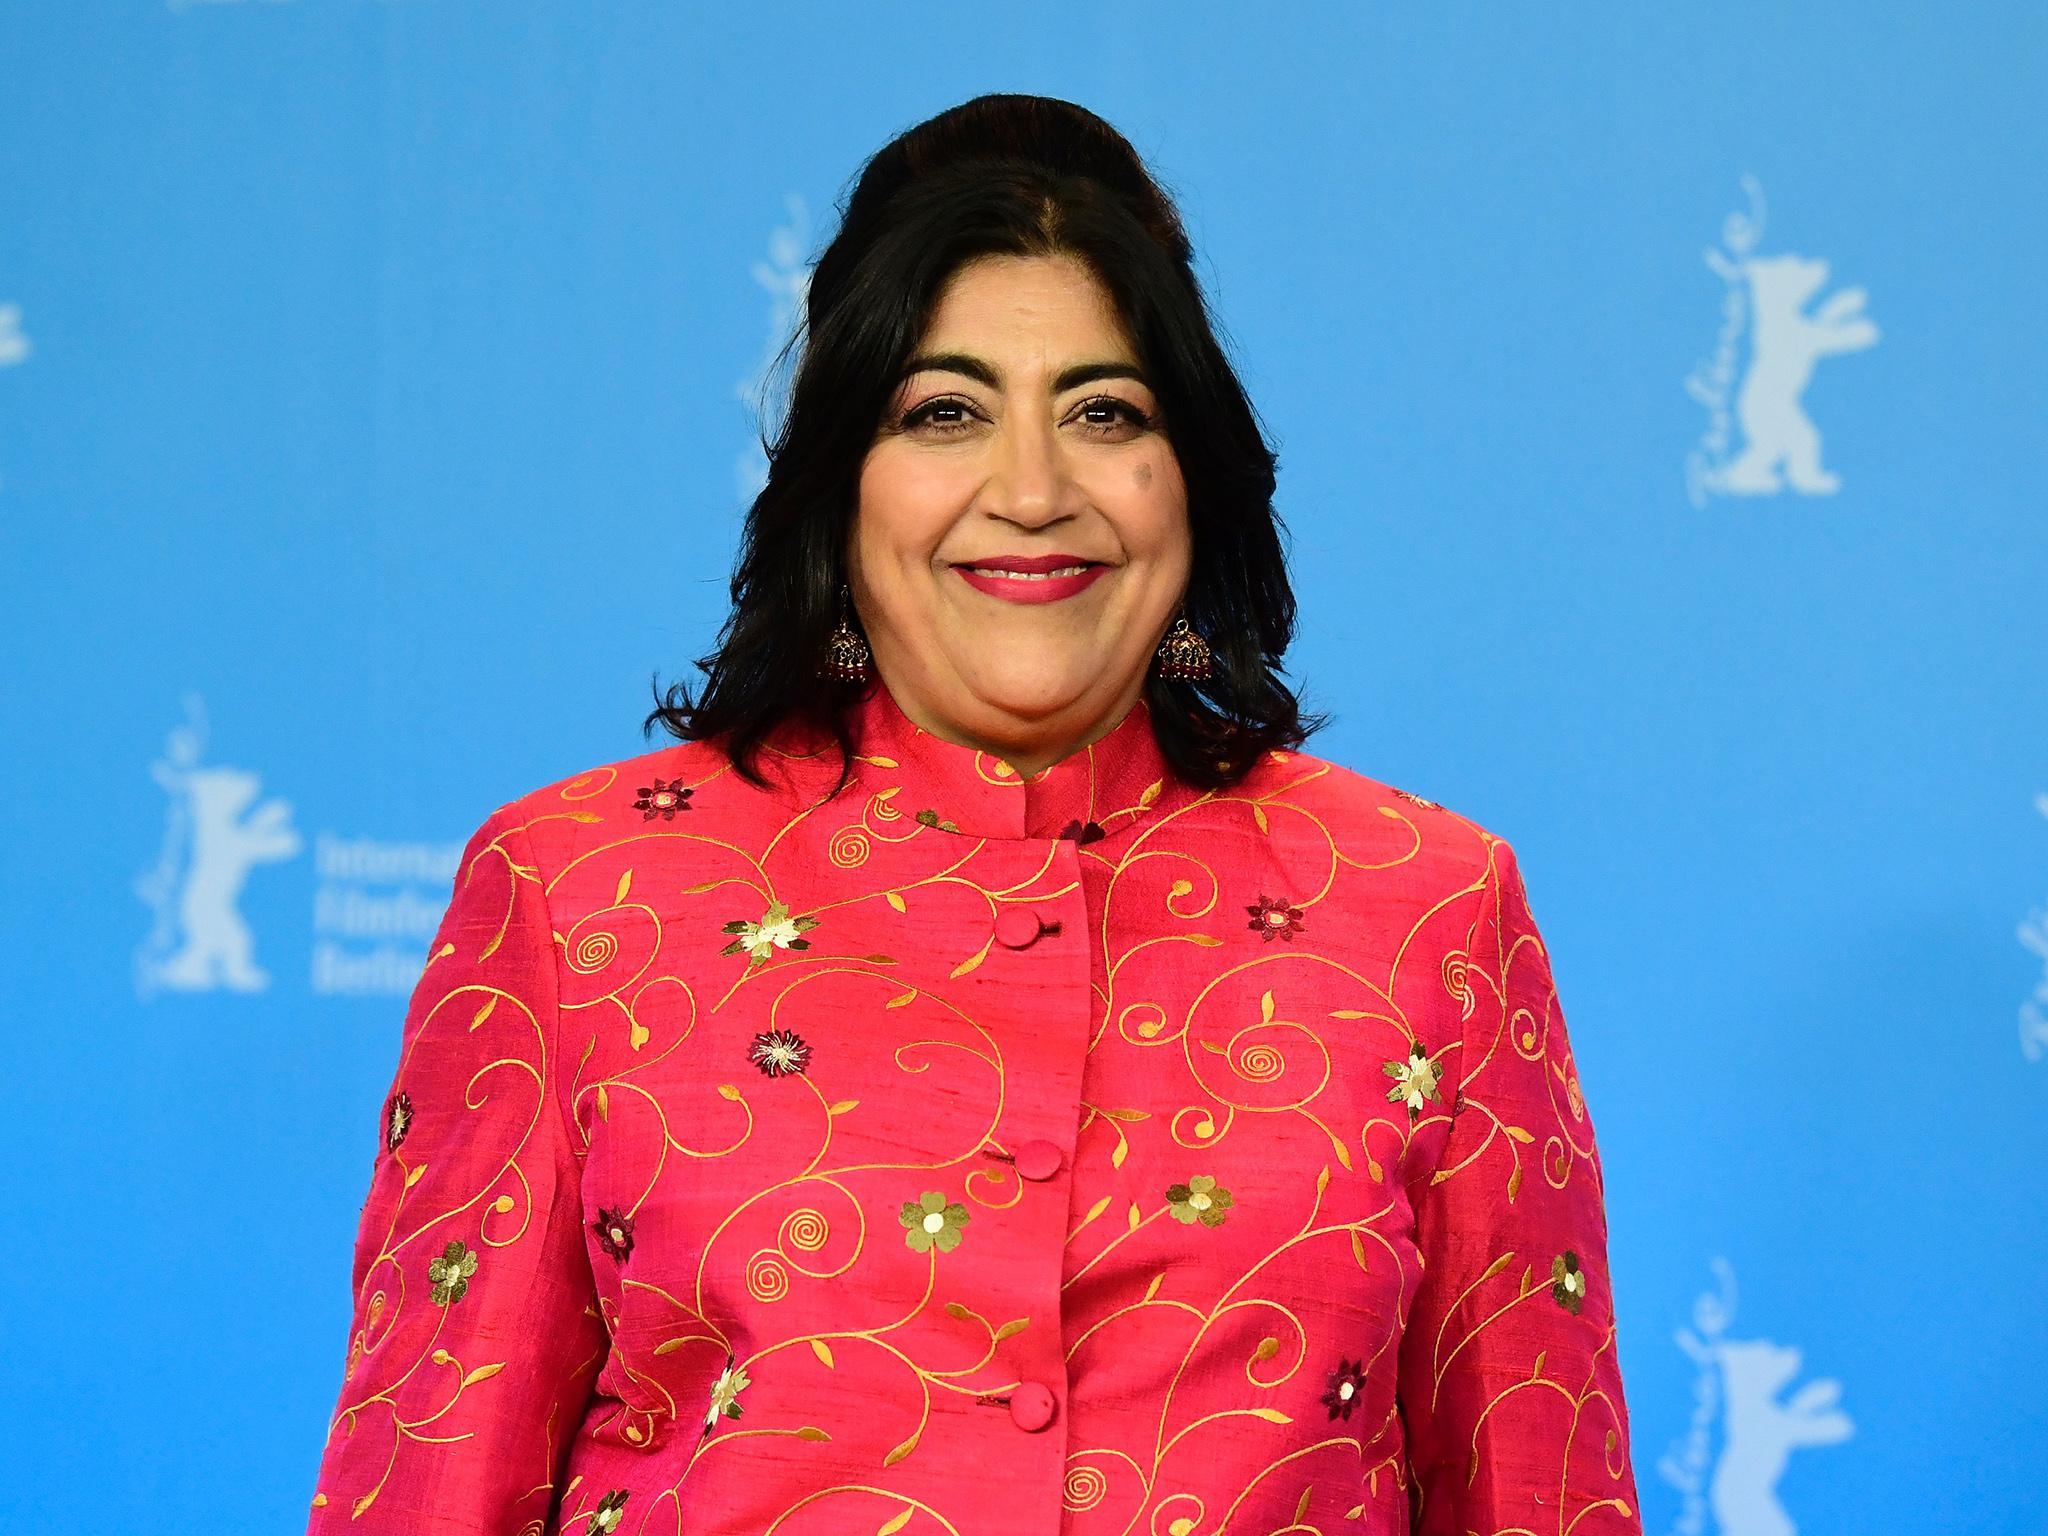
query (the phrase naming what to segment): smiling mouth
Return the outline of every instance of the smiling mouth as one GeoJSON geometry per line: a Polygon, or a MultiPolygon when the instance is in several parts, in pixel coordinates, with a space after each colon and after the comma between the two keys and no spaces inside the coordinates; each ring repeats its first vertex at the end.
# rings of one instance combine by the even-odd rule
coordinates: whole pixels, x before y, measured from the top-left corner
{"type": "Polygon", "coordinates": [[[977,561],[956,563],[953,567],[969,585],[988,595],[1014,602],[1047,603],[1070,598],[1091,587],[1110,567],[1104,562],[1091,560],[1065,552],[1052,552],[1042,555],[996,556],[977,561]]]}
{"type": "Polygon", "coordinates": [[[988,557],[980,560],[956,563],[954,568],[994,577],[1026,580],[1073,576],[1104,563],[1064,552],[1052,552],[1041,555],[1016,555],[988,557]]]}
{"type": "Polygon", "coordinates": [[[987,576],[1026,582],[1051,580],[1056,578],[1080,575],[1094,566],[1096,562],[1082,562],[1041,570],[1023,570],[997,565],[965,565],[959,568],[987,576]]]}

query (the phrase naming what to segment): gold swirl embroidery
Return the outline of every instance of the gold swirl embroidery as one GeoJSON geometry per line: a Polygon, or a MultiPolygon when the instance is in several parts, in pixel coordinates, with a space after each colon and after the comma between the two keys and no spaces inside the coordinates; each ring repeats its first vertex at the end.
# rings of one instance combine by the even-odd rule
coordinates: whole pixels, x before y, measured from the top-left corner
{"type": "Polygon", "coordinates": [[[1226,1047],[1226,1058],[1240,1077],[1247,1082],[1261,1083],[1275,1081],[1284,1073],[1286,1065],[1285,1053],[1275,1044],[1244,1044],[1241,1032],[1229,1041],[1226,1047]]]}
{"type": "Polygon", "coordinates": [[[510,1193],[500,1194],[487,1208],[479,1224],[479,1240],[485,1247],[500,1248],[515,1244],[528,1228],[532,1214],[532,1191],[524,1170],[515,1163],[510,1171],[516,1177],[523,1200],[517,1202],[510,1193]],[[523,1204],[517,1227],[509,1235],[501,1236],[494,1235],[492,1217],[508,1215],[523,1204]]]}
{"type": "Polygon", "coordinates": [[[782,1255],[774,1249],[763,1249],[755,1253],[748,1261],[745,1272],[745,1281],[749,1294],[757,1301],[770,1304],[786,1299],[789,1287],[789,1272],[782,1255]]]}
{"type": "Polygon", "coordinates": [[[872,851],[872,839],[867,827],[849,822],[832,832],[827,844],[827,856],[836,868],[845,869],[858,868],[868,860],[872,851]]]}
{"type": "Polygon", "coordinates": [[[968,1195],[978,1206],[991,1211],[1005,1210],[1016,1206],[1023,1197],[1023,1181],[1015,1177],[1006,1164],[997,1163],[991,1166],[979,1167],[969,1172],[965,1182],[968,1195]],[[977,1188],[977,1181],[992,1187],[996,1191],[1008,1191],[1008,1199],[995,1200],[977,1188]]]}
{"type": "Polygon", "coordinates": [[[780,1242],[804,1252],[815,1253],[824,1248],[829,1236],[829,1223],[823,1213],[812,1207],[800,1207],[784,1218],[779,1234],[780,1242]]]}
{"type": "Polygon", "coordinates": [[[1101,1502],[1108,1489],[1108,1478],[1100,1469],[1090,1466],[1069,1467],[1063,1484],[1062,1499],[1063,1509],[1069,1512],[1080,1513],[1091,1509],[1101,1502]]]}
{"type": "Polygon", "coordinates": [[[1450,951],[1445,954],[1442,964],[1443,985],[1448,995],[1461,1005],[1461,1019],[1469,1019],[1476,1003],[1476,995],[1471,983],[1471,968],[1469,955],[1463,951],[1450,951]]]}
{"type": "Polygon", "coordinates": [[[1309,1342],[1307,1332],[1296,1315],[1275,1303],[1260,1299],[1255,1304],[1267,1306],[1280,1313],[1287,1323],[1294,1345],[1294,1358],[1280,1373],[1269,1378],[1260,1375],[1256,1368],[1280,1356],[1282,1345],[1278,1336],[1270,1335],[1261,1338],[1244,1367],[1245,1378],[1251,1386],[1269,1390],[1282,1384],[1298,1372],[1306,1358],[1309,1342]]]}
{"type": "Polygon", "coordinates": [[[620,771],[617,765],[606,765],[578,775],[561,786],[558,791],[559,798],[570,803],[595,797],[605,792],[616,782],[620,771]]]}
{"type": "Polygon", "coordinates": [[[1194,1493],[1176,1493],[1163,1498],[1152,1512],[1150,1522],[1150,1536],[1188,1536],[1202,1525],[1206,1507],[1204,1500],[1194,1493]],[[1184,1508],[1184,1513],[1169,1516],[1169,1512],[1177,1507],[1184,1508]]]}
{"type": "Polygon", "coordinates": [[[1166,1024],[1165,1008],[1156,1002],[1140,1001],[1128,1005],[1118,1013],[1119,1034],[1129,1043],[1168,1043],[1158,1039],[1166,1024]],[[1132,1015],[1141,1015],[1135,1027],[1135,1040],[1131,1023],[1132,1015]]]}
{"type": "Polygon", "coordinates": [[[617,935],[609,930],[581,936],[574,940],[565,958],[572,969],[587,974],[600,970],[614,959],[618,952],[617,935]]]}
{"type": "Polygon", "coordinates": [[[1566,1186],[1575,1155],[1561,1135],[1553,1134],[1546,1139],[1544,1164],[1546,1181],[1555,1189],[1562,1189],[1566,1186]]]}
{"type": "MultiPolygon", "coordinates": [[[[564,1012],[611,1000],[625,1013],[632,1012],[622,999],[652,968],[663,944],[663,926],[658,912],[641,902],[621,902],[581,917],[556,944],[564,967],[575,976],[596,976],[618,962],[625,949],[617,926],[631,914],[646,920],[646,935],[636,940],[642,951],[638,965],[616,979],[604,995],[576,1000],[564,999],[564,1012]]],[[[645,1039],[645,1031],[636,1027],[632,1031],[632,1047],[637,1050],[645,1039]]],[[[619,882],[622,897],[627,882],[619,882]]]]}
{"type": "Polygon", "coordinates": [[[1178,1145],[1195,1150],[1204,1150],[1222,1140],[1227,1133],[1234,1118],[1234,1110],[1226,1109],[1222,1128],[1218,1130],[1213,1110],[1200,1105],[1187,1105],[1176,1111],[1169,1123],[1169,1132],[1178,1145]],[[1193,1140],[1182,1133],[1182,1121],[1189,1115],[1199,1116],[1192,1128],[1193,1140]]]}

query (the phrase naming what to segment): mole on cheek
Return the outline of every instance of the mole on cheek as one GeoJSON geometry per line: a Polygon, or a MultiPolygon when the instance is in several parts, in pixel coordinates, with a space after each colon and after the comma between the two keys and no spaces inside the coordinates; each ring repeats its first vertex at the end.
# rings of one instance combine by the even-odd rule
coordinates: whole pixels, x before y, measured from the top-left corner
{"type": "Polygon", "coordinates": [[[1136,467],[1134,474],[1134,481],[1138,488],[1143,489],[1148,487],[1152,479],[1152,469],[1150,465],[1142,464],[1136,467]]]}

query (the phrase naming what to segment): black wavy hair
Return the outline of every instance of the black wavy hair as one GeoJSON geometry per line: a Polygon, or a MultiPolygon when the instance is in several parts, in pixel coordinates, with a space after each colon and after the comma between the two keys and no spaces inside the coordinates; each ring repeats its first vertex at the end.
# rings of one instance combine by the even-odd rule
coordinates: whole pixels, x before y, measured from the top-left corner
{"type": "Polygon", "coordinates": [[[790,716],[822,728],[840,745],[844,785],[854,750],[846,715],[860,688],[818,677],[816,662],[835,623],[861,467],[886,408],[951,274],[981,255],[1068,256],[1086,265],[1106,287],[1157,396],[1187,490],[1192,559],[1184,613],[1213,650],[1213,677],[1198,682],[1147,676],[1147,700],[1161,753],[1186,780],[1210,788],[1237,782],[1265,749],[1294,747],[1325,721],[1306,713],[1278,667],[1297,619],[1274,500],[1277,459],[1217,338],[1177,210],[1125,137],[1097,115],[1064,99],[991,93],[962,103],[900,134],[868,160],[839,209],[839,227],[814,264],[801,323],[782,353],[800,347],[786,414],[773,442],[763,437],[769,476],[746,515],[731,585],[732,608],[713,652],[695,663],[706,676],[701,693],[658,685],[643,735],[659,722],[681,740],[718,738],[741,775],[765,787],[757,758],[766,737],[790,716]]]}

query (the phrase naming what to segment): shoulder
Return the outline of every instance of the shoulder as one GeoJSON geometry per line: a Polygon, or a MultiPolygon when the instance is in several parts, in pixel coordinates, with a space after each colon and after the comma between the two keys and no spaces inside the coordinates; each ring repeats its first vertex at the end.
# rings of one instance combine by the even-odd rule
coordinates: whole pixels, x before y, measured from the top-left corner
{"type": "MultiPolygon", "coordinates": [[[[472,836],[472,848],[506,839],[520,840],[532,862],[547,871],[561,870],[590,849],[649,832],[692,833],[702,812],[715,806],[717,825],[726,836],[754,821],[779,817],[826,772],[823,757],[781,760],[765,788],[742,777],[719,744],[705,741],[673,742],[646,752],[594,764],[528,789],[492,810],[472,836]]],[[[836,776],[835,772],[821,781],[827,788],[836,776]]]]}
{"type": "MultiPolygon", "coordinates": [[[[1434,863],[1484,875],[1511,864],[1514,853],[1503,836],[1487,825],[1436,800],[1316,754],[1296,750],[1268,752],[1233,792],[1273,807],[1285,807],[1317,823],[1339,844],[1409,840],[1434,863]]],[[[1280,829],[1269,814],[1268,821],[1276,836],[1280,829]]]]}

